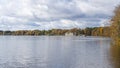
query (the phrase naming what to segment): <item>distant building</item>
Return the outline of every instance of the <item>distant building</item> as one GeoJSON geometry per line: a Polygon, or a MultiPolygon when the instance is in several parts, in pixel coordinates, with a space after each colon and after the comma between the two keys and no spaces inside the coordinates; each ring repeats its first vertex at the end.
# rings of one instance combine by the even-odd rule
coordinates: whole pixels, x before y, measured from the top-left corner
{"type": "Polygon", "coordinates": [[[70,32],[66,32],[65,35],[66,36],[74,36],[74,33],[70,32]]]}

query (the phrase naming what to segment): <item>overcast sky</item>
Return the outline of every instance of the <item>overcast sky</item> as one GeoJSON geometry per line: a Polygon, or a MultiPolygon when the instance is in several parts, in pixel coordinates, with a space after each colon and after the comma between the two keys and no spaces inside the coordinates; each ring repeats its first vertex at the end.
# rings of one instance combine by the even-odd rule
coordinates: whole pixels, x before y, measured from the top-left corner
{"type": "Polygon", "coordinates": [[[108,22],[108,21],[111,17],[113,15],[113,11],[116,5],[117,6],[120,2],[120,0],[0,0],[0,30],[28,30],[41,29],[39,30],[45,29],[49,29],[58,28],[62,29],[75,28],[95,27],[96,26],[103,26],[103,24],[108,22]]]}

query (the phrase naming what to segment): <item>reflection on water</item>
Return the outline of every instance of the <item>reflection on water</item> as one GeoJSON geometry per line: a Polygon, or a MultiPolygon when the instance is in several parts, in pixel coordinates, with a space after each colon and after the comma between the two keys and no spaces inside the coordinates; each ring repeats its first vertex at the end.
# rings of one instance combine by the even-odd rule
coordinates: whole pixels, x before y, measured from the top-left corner
{"type": "MultiPolygon", "coordinates": [[[[0,67],[3,68],[115,68],[113,67],[112,66],[111,61],[109,61],[110,57],[109,48],[110,50],[110,40],[109,38],[91,37],[79,37],[72,36],[74,37],[55,36],[0,36],[0,67]]],[[[113,54],[110,55],[114,55],[114,52],[113,54]]],[[[112,48],[111,51],[113,50],[114,51],[112,48]]],[[[115,58],[114,62],[116,60],[115,58]]]]}
{"type": "Polygon", "coordinates": [[[112,45],[110,50],[111,56],[111,62],[113,63],[113,67],[116,68],[120,68],[120,45],[112,45]]]}

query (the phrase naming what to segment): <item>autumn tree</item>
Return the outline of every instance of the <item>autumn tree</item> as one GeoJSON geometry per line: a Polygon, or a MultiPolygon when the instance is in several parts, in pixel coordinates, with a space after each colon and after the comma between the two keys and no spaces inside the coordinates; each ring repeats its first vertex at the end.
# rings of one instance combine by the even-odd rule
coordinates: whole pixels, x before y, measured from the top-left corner
{"type": "Polygon", "coordinates": [[[116,8],[114,12],[114,15],[111,21],[111,37],[113,38],[114,42],[120,44],[120,6],[116,7],[116,8]]]}

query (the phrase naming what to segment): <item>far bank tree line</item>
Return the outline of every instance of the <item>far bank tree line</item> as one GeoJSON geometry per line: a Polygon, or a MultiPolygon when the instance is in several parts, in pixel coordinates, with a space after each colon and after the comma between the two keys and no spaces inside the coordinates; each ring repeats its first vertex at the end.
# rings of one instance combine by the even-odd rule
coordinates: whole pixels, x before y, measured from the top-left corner
{"type": "Polygon", "coordinates": [[[12,31],[2,31],[1,29],[0,34],[1,35],[29,35],[33,36],[46,35],[52,36],[57,35],[65,35],[67,33],[72,33],[76,36],[84,35],[87,36],[111,36],[109,34],[111,33],[108,33],[109,29],[109,27],[95,27],[93,28],[88,28],[82,29],[78,28],[68,29],[58,29],[44,30],[26,30],[12,31]]]}

